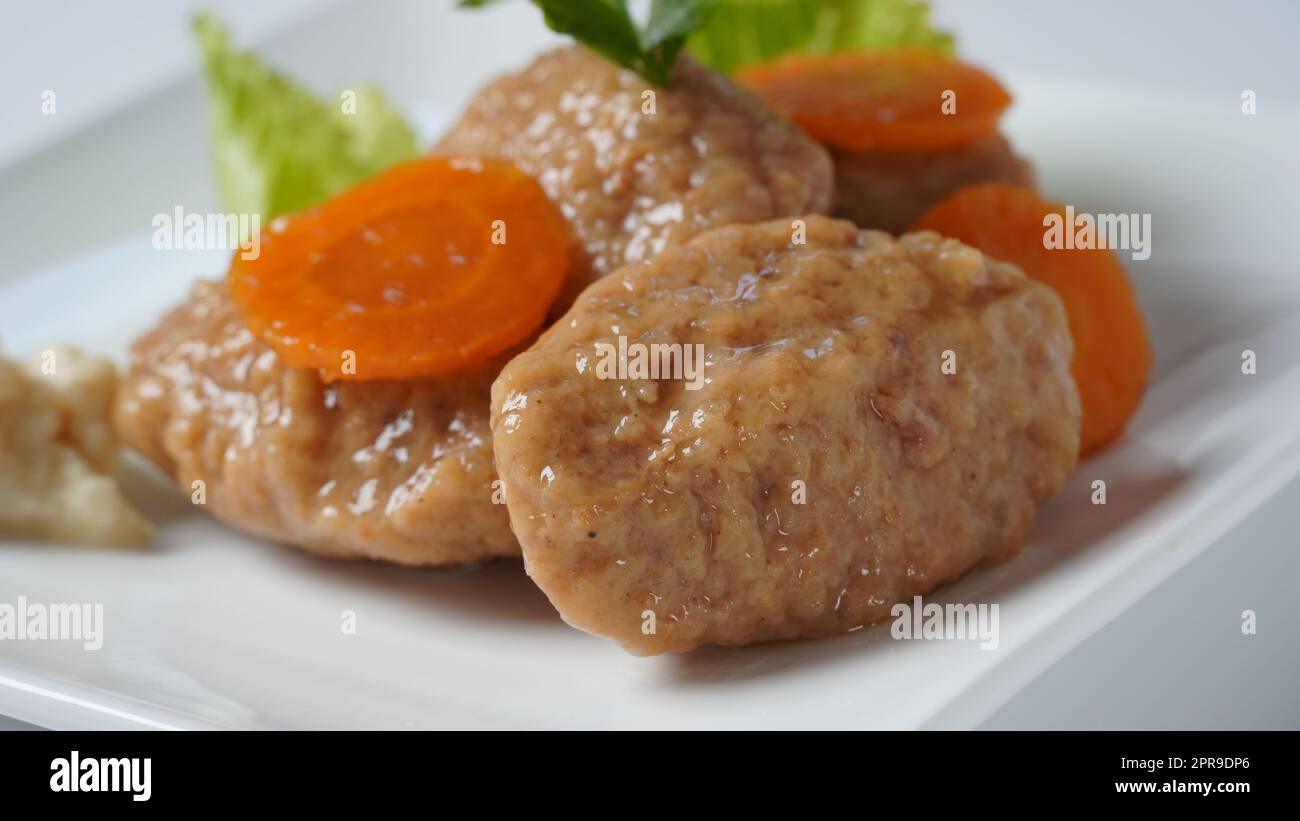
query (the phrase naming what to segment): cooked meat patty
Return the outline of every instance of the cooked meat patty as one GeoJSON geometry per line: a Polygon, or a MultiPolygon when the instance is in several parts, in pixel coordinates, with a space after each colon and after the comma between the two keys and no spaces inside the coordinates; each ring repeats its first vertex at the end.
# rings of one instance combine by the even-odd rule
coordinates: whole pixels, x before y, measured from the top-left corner
{"type": "Polygon", "coordinates": [[[197,284],[190,298],[133,345],[130,365],[118,395],[114,417],[123,439],[171,474],[186,495],[199,490],[206,510],[242,530],[328,555],[366,557],[413,565],[454,563],[518,553],[503,504],[492,504],[494,473],[488,418],[489,386],[502,361],[477,376],[462,379],[323,383],[315,370],[289,368],[241,322],[224,282],[197,284]]]}
{"type": "MultiPolygon", "coordinates": [[[[206,284],[136,344],[116,415],[126,441],[169,471],[187,493],[195,479],[206,482],[207,506],[215,515],[243,530],[326,554],[363,556],[410,564],[441,564],[519,552],[503,505],[492,503],[493,461],[488,425],[489,385],[507,356],[465,380],[323,384],[316,373],[287,367],[243,326],[223,285],[206,284]]],[[[586,284],[628,260],[641,259],[714,225],[830,208],[831,164],[826,152],[726,78],[683,60],[673,90],[657,90],[653,113],[643,113],[643,80],[576,46],[545,55],[524,72],[501,79],[480,93],[438,151],[510,158],[541,182],[575,230],[580,251],[564,304],[586,284]]]]}
{"type": "Polygon", "coordinates": [[[557,312],[562,311],[584,286],[629,262],[646,259],[709,228],[830,210],[833,166],[826,151],[749,92],[722,75],[684,58],[678,60],[671,89],[652,89],[645,80],[582,46],[573,46],[546,53],[521,72],[498,79],[477,94],[462,117],[435,149],[438,153],[500,156],[511,160],[537,179],[567,217],[576,239],[575,268],[557,312]]]}
{"type": "Polygon", "coordinates": [[[887,616],[891,606],[963,574],[980,562],[1006,559],[1022,548],[1040,500],[1057,490],[1076,461],[1081,410],[1069,370],[1072,345],[1060,299],[1017,269],[931,232],[893,237],[827,218],[807,217],[805,244],[794,244],[791,220],[717,229],[596,283],[534,346],[510,362],[492,387],[494,442],[514,531],[522,544],[527,571],[569,623],[643,654],[853,631],[887,616]],[[703,345],[707,380],[694,391],[659,348],[659,378],[646,378],[639,345],[703,345]]]}
{"type": "Polygon", "coordinates": [[[850,152],[837,149],[833,151],[836,179],[835,215],[851,220],[861,227],[885,230],[896,234],[907,230],[927,210],[963,186],[986,182],[1005,182],[1033,186],[1033,171],[1028,162],[1016,156],[1008,142],[1002,136],[992,136],[959,148],[936,151],[880,151],[850,152]]]}

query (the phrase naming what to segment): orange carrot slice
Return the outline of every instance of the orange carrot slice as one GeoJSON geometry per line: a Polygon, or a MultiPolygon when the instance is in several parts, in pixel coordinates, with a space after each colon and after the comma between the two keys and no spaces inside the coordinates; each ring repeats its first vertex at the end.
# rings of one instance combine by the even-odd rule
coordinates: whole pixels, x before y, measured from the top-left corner
{"type": "Polygon", "coordinates": [[[324,379],[396,379],[440,375],[473,368],[525,339],[541,322],[560,290],[568,268],[569,231],[561,214],[534,180],[506,161],[437,157],[402,164],[306,212],[274,220],[263,234],[259,257],[245,261],[237,253],[230,270],[233,297],[247,324],[291,366],[319,368],[324,379]]]}
{"type": "Polygon", "coordinates": [[[1033,278],[1053,288],[1064,302],[1075,347],[1072,372],[1079,390],[1083,411],[1080,453],[1087,455],[1116,439],[1136,410],[1147,383],[1153,355],[1132,285],[1115,253],[1108,249],[1045,248],[1045,217],[1052,212],[1064,216],[1064,206],[1043,200],[1030,189],[1000,182],[964,187],[923,215],[911,230],[933,230],[977,248],[994,258],[1015,264],[1033,278]]]}
{"type": "Polygon", "coordinates": [[[977,68],[931,52],[902,50],[881,52],[845,53],[819,57],[793,56],[772,64],[741,70],[738,80],[754,89],[818,141],[855,152],[874,149],[927,151],[953,148],[996,133],[999,118],[1012,99],[993,77],[977,68]]]}

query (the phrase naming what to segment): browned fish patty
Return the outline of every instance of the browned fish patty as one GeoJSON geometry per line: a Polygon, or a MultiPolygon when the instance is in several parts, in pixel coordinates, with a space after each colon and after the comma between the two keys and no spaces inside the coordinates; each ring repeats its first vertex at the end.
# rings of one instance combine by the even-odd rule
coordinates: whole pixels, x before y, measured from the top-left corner
{"type": "Polygon", "coordinates": [[[569,623],[641,654],[846,632],[888,616],[891,605],[963,575],[980,561],[1006,559],[1023,546],[1040,500],[1057,490],[1075,465],[1081,408],[1069,372],[1072,344],[1059,297],[1015,268],[931,232],[892,237],[832,219],[807,217],[805,244],[794,244],[790,219],[717,229],[594,284],[534,346],[511,361],[493,385],[493,433],[511,518],[530,575],[569,623]],[[601,378],[597,365],[622,336],[626,343],[703,345],[707,380],[698,391],[673,378],[601,378]]]}
{"type": "Polygon", "coordinates": [[[492,504],[494,471],[488,418],[489,386],[502,361],[474,377],[440,380],[323,383],[316,371],[288,367],[242,323],[224,282],[197,284],[189,298],[134,344],[128,369],[118,393],[114,418],[123,440],[171,474],[186,495],[202,488],[203,507],[225,522],[253,534],[328,555],[364,557],[414,565],[446,564],[519,553],[503,504],[492,504]]]}
{"type": "Polygon", "coordinates": [[[833,185],[832,164],[826,151],[758,98],[723,75],[683,58],[676,65],[672,87],[654,89],[643,79],[582,46],[572,46],[545,53],[520,73],[504,76],[481,90],[435,150],[439,153],[495,156],[510,159],[538,181],[565,214],[576,238],[575,269],[559,310],[563,310],[584,286],[628,263],[648,258],[709,228],[830,210],[833,185]]]}
{"type": "MultiPolygon", "coordinates": [[[[223,285],[206,284],[136,344],[116,416],[126,441],[169,471],[187,492],[195,479],[206,482],[208,508],[221,519],[252,533],[334,555],[356,555],[410,564],[441,564],[519,553],[503,505],[492,503],[493,457],[488,426],[488,389],[504,358],[469,379],[323,384],[315,372],[287,368],[242,325],[223,285]]],[[[574,47],[547,54],[524,71],[498,80],[480,92],[440,147],[442,153],[507,156],[540,181],[568,218],[581,250],[564,304],[588,282],[628,260],[642,258],[716,224],[829,208],[832,173],[827,153],[722,75],[683,61],[673,90],[657,89],[653,113],[643,112],[645,82],[585,49],[574,47]]]]}
{"type": "Polygon", "coordinates": [[[896,234],[904,232],[931,207],[962,187],[983,182],[1003,182],[1033,186],[1035,177],[1029,163],[1015,155],[1009,143],[1000,135],[975,141],[959,148],[936,151],[883,151],[849,152],[837,149],[832,152],[836,173],[835,214],[863,227],[883,230],[896,234]]]}

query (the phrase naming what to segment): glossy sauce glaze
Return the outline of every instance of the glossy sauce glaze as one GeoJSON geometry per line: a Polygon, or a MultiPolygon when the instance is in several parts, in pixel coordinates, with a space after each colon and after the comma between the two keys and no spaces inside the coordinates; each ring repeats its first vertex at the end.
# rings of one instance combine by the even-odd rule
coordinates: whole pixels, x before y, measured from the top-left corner
{"type": "MultiPolygon", "coordinates": [[[[465,378],[325,384],[315,370],[288,367],[245,326],[230,300],[226,284],[204,284],[136,344],[116,415],[125,440],[172,474],[185,493],[197,479],[206,482],[208,510],[238,528],[323,553],[369,557],[410,564],[442,564],[519,553],[499,493],[493,504],[495,473],[488,421],[488,390],[509,352],[465,378]]],[[[640,259],[720,224],[830,207],[831,165],[826,152],[725,77],[683,60],[673,90],[657,90],[654,111],[643,113],[644,80],[577,46],[545,55],[523,72],[500,79],[480,92],[438,149],[443,153],[505,156],[538,180],[569,221],[577,250],[563,305],[582,287],[630,259],[640,259]]]]}
{"type": "Polygon", "coordinates": [[[196,481],[203,481],[203,508],[244,531],[325,554],[366,557],[408,564],[444,564],[519,553],[502,504],[492,504],[494,470],[488,422],[488,387],[503,359],[477,375],[436,380],[325,383],[314,370],[288,367],[244,326],[223,283],[199,283],[187,301],[164,317],[156,328],[137,341],[116,404],[116,424],[124,440],[172,475],[183,493],[194,495],[196,481]]]}
{"type": "Polygon", "coordinates": [[[636,654],[850,632],[887,616],[892,605],[962,575],[979,562],[1006,559],[1022,548],[1039,502],[1060,487],[1076,461],[1080,407],[1069,369],[1072,347],[1060,298],[1016,269],[931,232],[893,237],[812,215],[799,243],[790,220],[718,229],[596,283],[532,348],[512,360],[493,386],[493,433],[514,527],[530,574],[570,624],[616,640],[636,654]],[[706,380],[693,392],[684,379],[603,378],[591,366],[621,335],[630,344],[703,345],[706,380]]]}
{"type": "Polygon", "coordinates": [[[826,151],[749,92],[724,76],[682,57],[677,64],[672,87],[655,89],[639,76],[578,45],[543,54],[522,72],[500,78],[483,89],[436,148],[437,153],[497,156],[510,159],[539,181],[568,220],[575,237],[575,266],[559,307],[562,311],[583,287],[627,263],[647,259],[710,228],[789,215],[827,212],[833,187],[831,161],[826,151]]]}

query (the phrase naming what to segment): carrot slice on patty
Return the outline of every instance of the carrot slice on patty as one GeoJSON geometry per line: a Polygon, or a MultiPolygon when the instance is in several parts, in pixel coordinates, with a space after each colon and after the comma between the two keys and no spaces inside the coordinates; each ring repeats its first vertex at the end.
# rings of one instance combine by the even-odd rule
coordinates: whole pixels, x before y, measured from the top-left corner
{"type": "Polygon", "coordinates": [[[844,53],[818,57],[797,56],[740,71],[737,79],[751,87],[818,141],[855,152],[877,149],[929,151],[953,148],[996,133],[999,118],[1012,99],[993,77],[977,68],[931,52],[900,50],[880,52],[844,53]]]}
{"type": "Polygon", "coordinates": [[[1030,189],[1001,182],[964,187],[923,215],[910,230],[933,230],[973,246],[991,257],[1017,265],[1031,277],[1051,287],[1063,300],[1075,346],[1072,372],[1080,394],[1082,409],[1081,454],[1086,455],[1103,447],[1120,434],[1135,411],[1146,388],[1153,355],[1134,290],[1114,250],[1045,247],[1045,217],[1051,213],[1064,215],[1064,206],[1043,200],[1030,189]]]}
{"type": "Polygon", "coordinates": [[[325,379],[397,379],[441,375],[473,368],[525,339],[542,322],[568,271],[569,235],[564,218],[537,183],[511,163],[498,160],[437,157],[402,164],[308,211],[274,220],[263,233],[259,256],[249,260],[236,253],[229,273],[233,298],[247,324],[291,366],[317,368],[325,379]]]}

